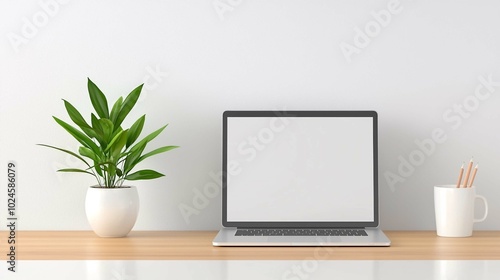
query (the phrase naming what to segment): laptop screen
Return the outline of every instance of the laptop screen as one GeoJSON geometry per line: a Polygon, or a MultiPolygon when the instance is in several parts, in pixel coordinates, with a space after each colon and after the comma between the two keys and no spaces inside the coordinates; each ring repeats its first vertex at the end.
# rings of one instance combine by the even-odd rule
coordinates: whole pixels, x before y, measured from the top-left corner
{"type": "Polygon", "coordinates": [[[224,133],[223,222],[224,226],[339,226],[374,226],[378,225],[377,195],[377,114],[372,111],[229,111],[224,113],[224,133]]]}

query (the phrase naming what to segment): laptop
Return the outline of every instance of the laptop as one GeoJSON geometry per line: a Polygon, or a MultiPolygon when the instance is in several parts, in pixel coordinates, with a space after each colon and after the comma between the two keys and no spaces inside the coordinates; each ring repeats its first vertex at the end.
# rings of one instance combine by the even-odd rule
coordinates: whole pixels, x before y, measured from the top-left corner
{"type": "Polygon", "coordinates": [[[376,111],[225,111],[223,115],[222,228],[213,241],[213,246],[390,246],[390,240],[379,228],[378,194],[377,115],[376,111]]]}

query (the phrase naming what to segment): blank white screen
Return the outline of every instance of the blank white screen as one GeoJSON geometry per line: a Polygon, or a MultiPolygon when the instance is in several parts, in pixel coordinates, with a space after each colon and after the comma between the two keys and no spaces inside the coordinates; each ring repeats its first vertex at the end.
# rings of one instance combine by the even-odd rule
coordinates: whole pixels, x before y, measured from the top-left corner
{"type": "Polygon", "coordinates": [[[256,222],[358,222],[370,222],[374,220],[374,212],[373,119],[368,117],[289,117],[285,118],[253,117],[229,117],[227,121],[227,222],[245,221],[256,222]]]}

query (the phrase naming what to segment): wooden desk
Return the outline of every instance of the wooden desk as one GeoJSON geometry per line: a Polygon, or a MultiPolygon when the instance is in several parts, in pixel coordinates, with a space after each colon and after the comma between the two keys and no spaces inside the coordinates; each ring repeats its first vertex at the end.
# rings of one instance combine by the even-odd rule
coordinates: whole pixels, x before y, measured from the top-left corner
{"type": "MultiPolygon", "coordinates": [[[[26,231],[17,233],[16,242],[16,250],[17,260],[275,260],[300,260],[312,258],[318,260],[471,260],[500,260],[500,231],[476,231],[473,237],[465,238],[447,238],[437,237],[434,231],[386,231],[387,236],[391,239],[392,243],[391,247],[213,247],[211,243],[217,232],[212,231],[169,231],[131,232],[127,238],[99,238],[93,232],[81,231],[26,231]]],[[[0,259],[5,261],[8,247],[6,240],[7,232],[1,232],[0,259]]]]}

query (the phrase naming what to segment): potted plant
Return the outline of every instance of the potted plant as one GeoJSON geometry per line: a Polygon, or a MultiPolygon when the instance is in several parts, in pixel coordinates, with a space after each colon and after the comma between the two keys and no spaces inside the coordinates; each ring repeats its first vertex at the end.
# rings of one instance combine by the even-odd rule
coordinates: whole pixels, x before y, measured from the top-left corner
{"type": "Polygon", "coordinates": [[[97,185],[88,187],[85,206],[88,221],[96,234],[102,237],[122,237],[127,235],[133,227],[137,218],[139,206],[139,200],[137,190],[134,186],[123,185],[125,181],[146,180],[158,178],[165,175],[151,169],[135,170],[136,165],[149,157],[175,149],[179,146],[164,146],[145,153],[146,146],[164,130],[167,124],[139,140],[145,121],[145,114],[138,119],[127,129],[122,128],[123,122],[136,103],[139,98],[143,85],[138,86],[124,99],[119,97],[109,111],[107,96],[88,78],[88,89],[90,100],[96,113],[90,113],[90,122],[86,121],[80,112],[69,102],[63,99],[66,110],[75,127],[56,117],[52,118],[82,145],[74,152],[53,146],[44,144],[39,145],[58,150],[71,155],[80,160],[86,166],[82,168],[68,168],[57,170],[61,172],[74,172],[88,174],[95,177],[97,185]]]}

